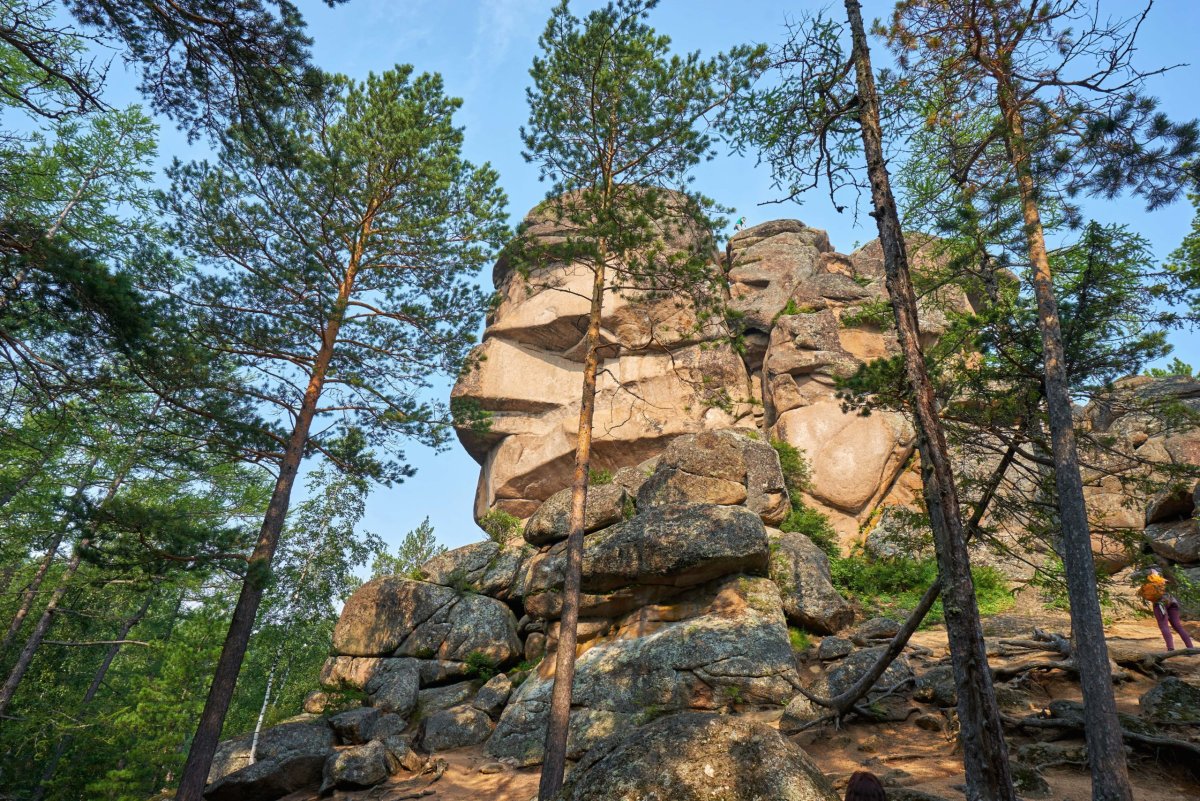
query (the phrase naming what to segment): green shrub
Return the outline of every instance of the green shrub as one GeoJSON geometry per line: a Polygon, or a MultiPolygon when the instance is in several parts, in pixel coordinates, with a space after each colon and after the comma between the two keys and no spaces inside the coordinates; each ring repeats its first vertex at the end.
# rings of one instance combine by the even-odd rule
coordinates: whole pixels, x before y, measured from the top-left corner
{"type": "MultiPolygon", "coordinates": [[[[902,557],[875,559],[857,555],[830,560],[833,584],[843,596],[862,607],[867,616],[882,616],[903,617],[916,607],[925,591],[938,577],[936,559],[914,559],[902,557]]],[[[998,615],[1012,606],[1013,598],[1003,574],[991,567],[975,567],[972,571],[981,616],[998,615]]],[[[940,598],[931,610],[924,625],[931,625],[941,620],[944,615],[940,598]]]]}
{"type": "Polygon", "coordinates": [[[788,627],[789,639],[793,651],[798,653],[806,651],[812,646],[812,642],[808,633],[796,627],[788,627]]]}
{"type": "Polygon", "coordinates": [[[894,317],[890,302],[882,299],[866,302],[841,316],[840,323],[843,328],[848,328],[868,326],[884,330],[894,327],[894,317]]]}
{"type": "Polygon", "coordinates": [[[589,484],[593,486],[600,486],[612,484],[613,476],[612,472],[606,469],[601,469],[595,470],[589,469],[589,484]]]}
{"type": "Polygon", "coordinates": [[[808,465],[801,451],[786,441],[774,439],[770,442],[778,455],[786,487],[791,495],[807,490],[810,480],[810,473],[808,465]]]}
{"type": "Polygon", "coordinates": [[[478,524],[492,541],[502,544],[521,533],[521,520],[515,516],[500,509],[492,509],[486,513],[479,519],[478,524]]]}
{"type": "Polygon", "coordinates": [[[824,514],[806,505],[797,496],[793,498],[791,511],[779,527],[781,531],[804,534],[832,559],[840,558],[840,549],[837,535],[824,514]]]}
{"type": "Polygon", "coordinates": [[[472,651],[467,656],[465,660],[466,668],[465,674],[470,677],[478,678],[486,681],[497,675],[497,665],[495,661],[482,652],[476,651],[472,651]]]}

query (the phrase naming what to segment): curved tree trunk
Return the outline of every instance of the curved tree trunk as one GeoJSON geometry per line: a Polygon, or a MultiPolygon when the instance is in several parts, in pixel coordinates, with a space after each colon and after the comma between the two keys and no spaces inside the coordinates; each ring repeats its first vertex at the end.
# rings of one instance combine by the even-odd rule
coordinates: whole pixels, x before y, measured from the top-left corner
{"type": "MultiPolygon", "coordinates": [[[[131,617],[125,620],[116,636],[114,641],[108,648],[80,704],[80,713],[84,712],[94,699],[98,692],[106,675],[122,646],[122,641],[126,639],[131,631],[146,615],[155,597],[155,590],[150,590],[146,595],[142,604],[131,617]]],[[[44,769],[38,785],[32,797],[32,801],[41,801],[63,755],[70,747],[74,740],[74,735],[69,734],[59,739],[52,755],[44,769]]]]}
{"type": "Polygon", "coordinates": [[[588,487],[597,373],[599,358],[598,350],[605,278],[606,252],[602,242],[594,271],[594,279],[586,341],[583,383],[566,552],[567,559],[550,711],[548,716],[544,759],[539,788],[539,801],[548,801],[558,794],[563,784],[577,643],[577,633],[584,537],[584,516],[588,487]]]}
{"type": "Polygon", "coordinates": [[[371,234],[371,223],[369,219],[364,226],[349,263],[321,341],[287,447],[280,462],[279,474],[253,551],[248,561],[247,571],[214,674],[207,699],[180,778],[175,801],[201,801],[226,715],[232,700],[239,672],[247,650],[273,558],[282,533],[290,503],[291,494],[303,457],[309,434],[349,300],[352,295],[365,242],[371,234]]]}
{"type": "Polygon", "coordinates": [[[924,494],[934,536],[958,701],[968,801],[1016,801],[1000,716],[989,671],[955,481],[935,396],[920,347],[916,300],[910,277],[906,249],[884,159],[877,94],[858,0],[845,0],[853,41],[853,60],[857,75],[860,125],[872,191],[874,213],[883,250],[887,286],[891,298],[918,435],[918,448],[921,456],[924,494]]]}

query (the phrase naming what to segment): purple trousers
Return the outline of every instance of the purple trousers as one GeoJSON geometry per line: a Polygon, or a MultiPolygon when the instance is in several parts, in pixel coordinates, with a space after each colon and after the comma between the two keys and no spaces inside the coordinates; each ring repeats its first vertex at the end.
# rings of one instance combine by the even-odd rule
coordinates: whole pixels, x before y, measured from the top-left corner
{"type": "Polygon", "coordinates": [[[1174,650],[1174,642],[1171,629],[1173,628],[1179,634],[1187,648],[1193,648],[1193,642],[1182,624],[1179,604],[1173,600],[1153,604],[1153,612],[1165,642],[1168,651],[1174,650]]]}

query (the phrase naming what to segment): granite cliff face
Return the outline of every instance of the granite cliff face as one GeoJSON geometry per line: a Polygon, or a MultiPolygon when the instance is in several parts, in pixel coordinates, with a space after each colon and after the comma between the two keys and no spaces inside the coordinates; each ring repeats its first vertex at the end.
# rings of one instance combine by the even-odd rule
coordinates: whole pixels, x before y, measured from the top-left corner
{"type": "MultiPolygon", "coordinates": [[[[671,439],[682,434],[739,427],[788,441],[805,452],[812,471],[811,504],[826,514],[847,543],[859,537],[859,529],[882,504],[912,500],[912,482],[897,482],[913,453],[914,432],[904,416],[885,412],[866,417],[844,413],[835,394],[834,379],[853,373],[863,362],[897,352],[888,324],[881,251],[874,242],[849,255],[834,252],[825,233],[795,220],[777,220],[737,233],[724,254],[712,254],[726,269],[729,307],[744,335],[744,353],[718,340],[723,330],[696,327],[694,311],[685,297],[639,303],[614,293],[606,303],[603,337],[606,343],[596,408],[594,465],[610,471],[635,465],[662,452],[671,439]]],[[[478,367],[465,373],[453,390],[454,398],[469,399],[494,415],[489,433],[459,432],[465,447],[482,464],[475,509],[477,518],[493,507],[527,519],[542,502],[570,482],[582,371],[577,355],[588,312],[589,270],[581,265],[554,263],[525,276],[500,264],[494,273],[499,300],[477,352],[478,367]]],[[[967,297],[952,291],[922,303],[922,333],[933,339],[944,330],[946,302],[969,310],[967,297]]],[[[929,258],[924,241],[913,241],[914,263],[919,270],[929,258]]],[[[541,222],[544,235],[553,235],[548,223],[541,222]]]]}

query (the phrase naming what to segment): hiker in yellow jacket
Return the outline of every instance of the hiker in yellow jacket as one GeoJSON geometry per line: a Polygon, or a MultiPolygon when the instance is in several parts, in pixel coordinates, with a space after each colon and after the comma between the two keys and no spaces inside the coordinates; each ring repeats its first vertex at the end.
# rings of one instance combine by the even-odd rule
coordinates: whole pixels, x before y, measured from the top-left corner
{"type": "Polygon", "coordinates": [[[1179,602],[1165,590],[1167,582],[1158,567],[1150,569],[1143,584],[1138,591],[1138,595],[1151,603],[1154,615],[1163,637],[1168,651],[1174,651],[1174,643],[1171,628],[1178,632],[1187,648],[1194,647],[1191,638],[1182,624],[1179,602]]]}

